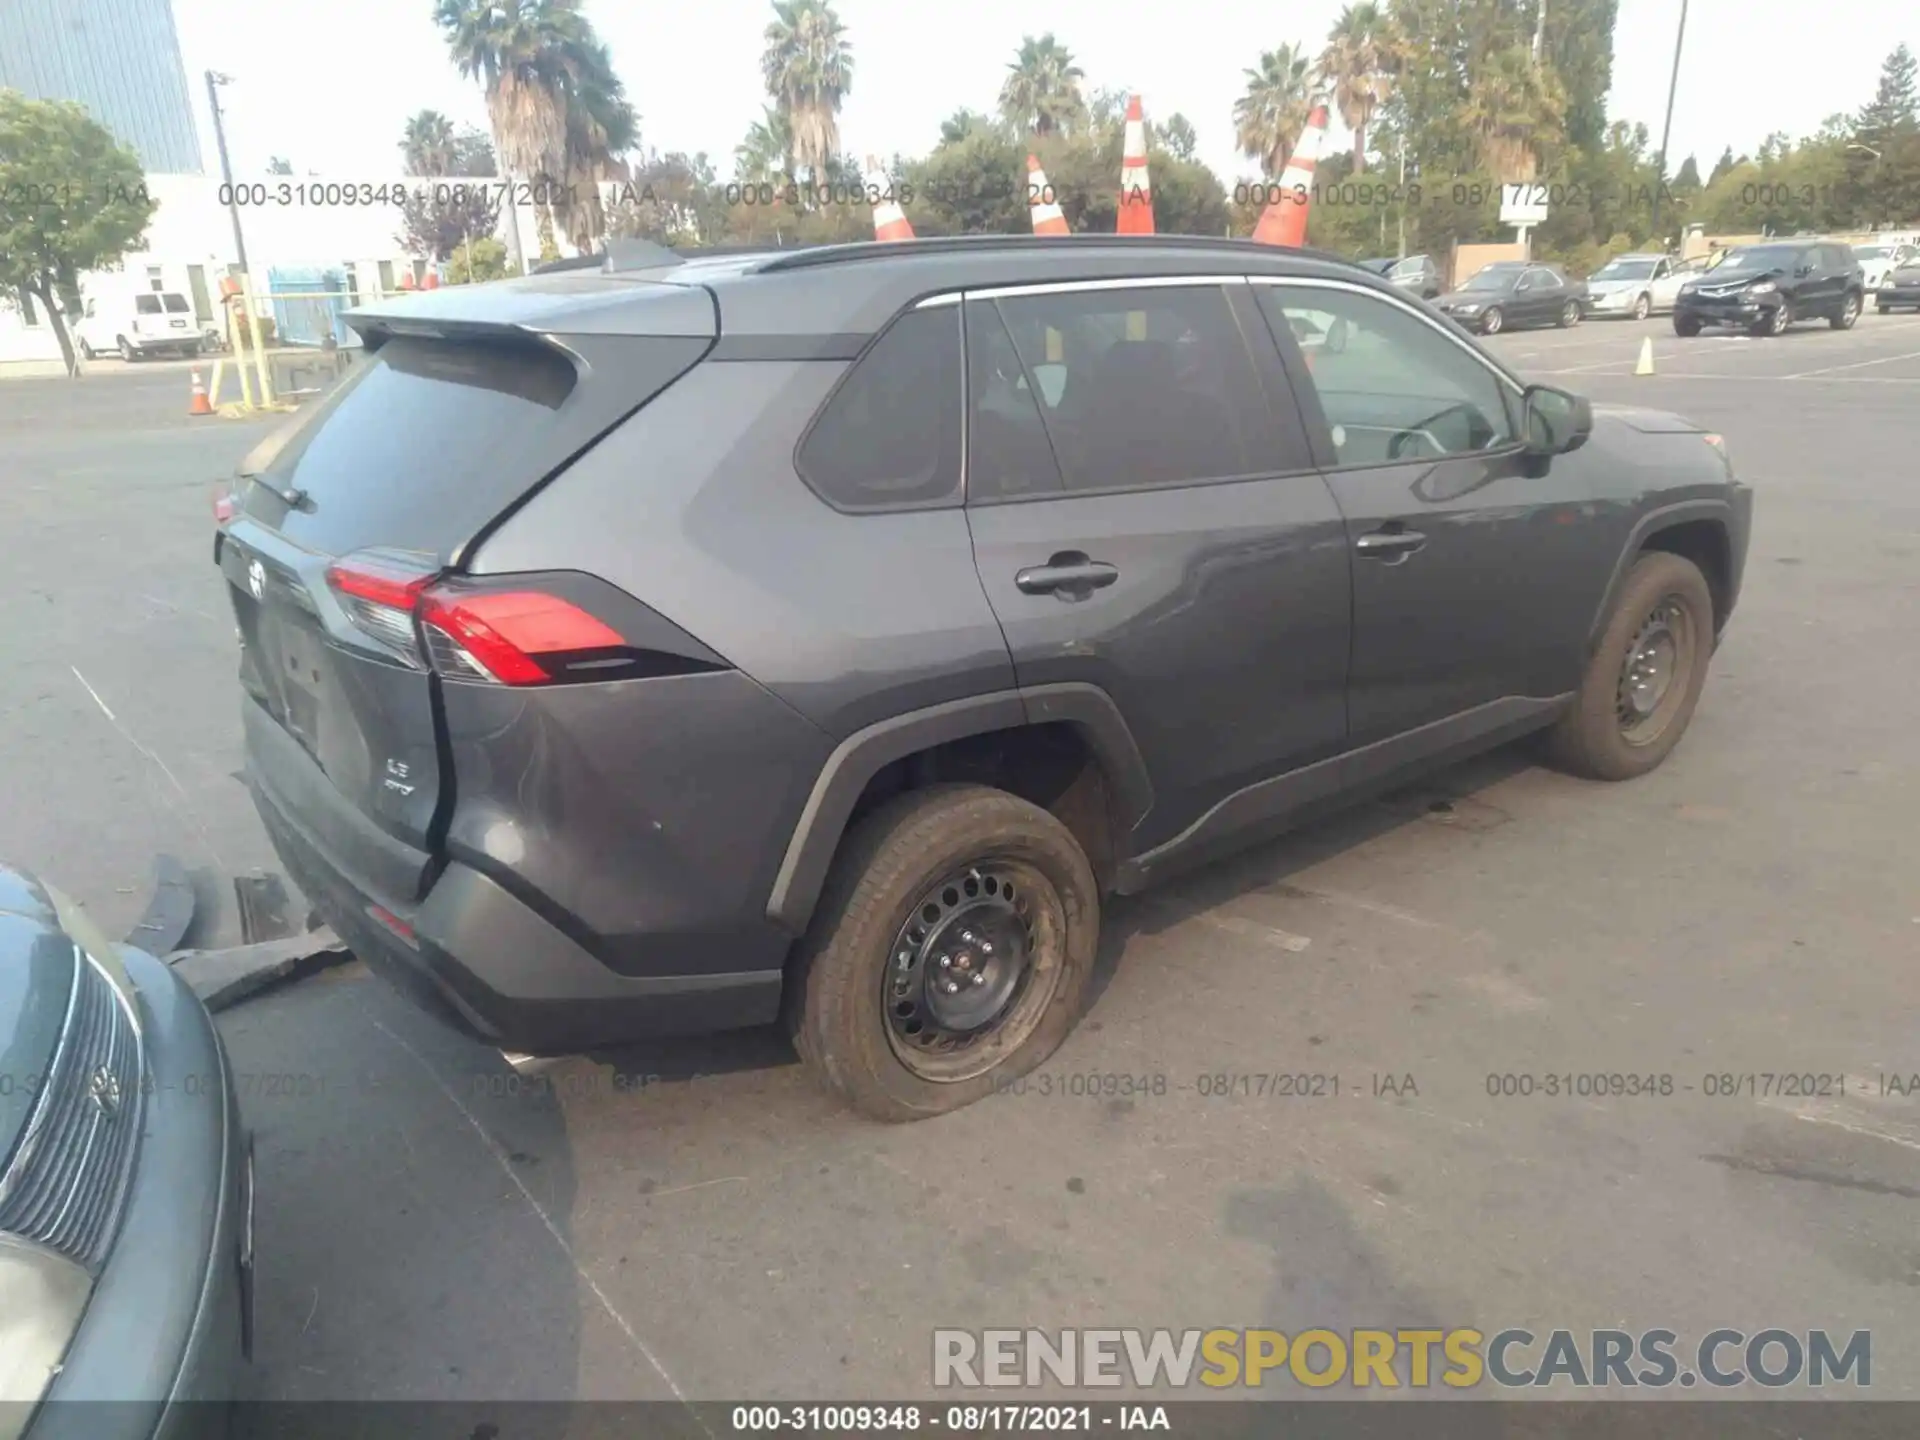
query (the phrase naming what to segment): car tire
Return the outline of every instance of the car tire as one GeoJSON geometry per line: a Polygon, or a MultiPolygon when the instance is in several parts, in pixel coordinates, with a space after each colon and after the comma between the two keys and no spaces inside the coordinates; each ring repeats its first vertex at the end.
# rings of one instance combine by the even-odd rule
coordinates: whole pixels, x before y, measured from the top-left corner
{"type": "Polygon", "coordinates": [[[1890,312],[1890,307],[1882,302],[1876,301],[1875,306],[1875,314],[1886,314],[1890,312]]]}
{"type": "Polygon", "coordinates": [[[83,360],[90,361],[95,358],[96,353],[84,338],[77,341],[77,349],[80,356],[83,360]]]}
{"type": "Polygon", "coordinates": [[[830,1091],[867,1117],[896,1123],[927,1118],[968,1106],[1030,1071],[1055,1051],[1079,1019],[1094,961],[1100,926],[1100,893],[1091,865],[1072,833],[1052,813],[1007,792],[977,785],[940,785],[903,795],[864,818],[845,839],[786,984],[786,1023],[801,1058],[830,1091]],[[998,1004],[997,1018],[975,1029],[937,1011],[943,1004],[963,1004],[980,978],[961,990],[957,1002],[942,994],[934,960],[941,954],[994,985],[978,1002],[998,1004]],[[912,975],[894,972],[900,954],[916,955],[912,975]],[[1012,987],[998,1003],[992,998],[1012,976],[1012,987]]]}
{"type": "Polygon", "coordinates": [[[1840,331],[1850,330],[1856,324],[1862,309],[1861,297],[1850,293],[1845,298],[1840,312],[1828,318],[1831,328],[1840,331]]]}
{"type": "Polygon", "coordinates": [[[1480,324],[1480,330],[1483,335],[1490,336],[1500,333],[1504,325],[1504,318],[1503,313],[1499,306],[1491,306],[1482,316],[1480,324]]]}
{"type": "Polygon", "coordinates": [[[1794,321],[1794,317],[1790,301],[1783,296],[1778,306],[1766,316],[1756,320],[1750,330],[1751,334],[1758,337],[1776,337],[1784,334],[1794,321]]]}
{"type": "Polygon", "coordinates": [[[1559,328],[1571,328],[1577,324],[1582,316],[1579,304],[1575,301],[1569,300],[1563,306],[1557,321],[1559,328]]]}
{"type": "Polygon", "coordinates": [[[1709,587],[1699,568],[1683,557],[1661,551],[1642,554],[1629,572],[1572,705],[1547,734],[1548,754],[1559,767],[1588,779],[1614,781],[1636,778],[1656,768],[1678,743],[1687,728],[1702,691],[1714,645],[1714,611],[1709,587]]]}
{"type": "Polygon", "coordinates": [[[1648,295],[1643,293],[1637,297],[1632,310],[1632,318],[1636,321],[1645,321],[1651,313],[1651,303],[1648,295]]]}
{"type": "Polygon", "coordinates": [[[1690,317],[1684,317],[1676,315],[1673,320],[1673,328],[1676,334],[1684,338],[1695,338],[1701,333],[1702,325],[1698,319],[1690,317]]]}
{"type": "Polygon", "coordinates": [[[124,336],[117,337],[117,346],[119,355],[122,361],[131,364],[137,359],[137,352],[124,336]]]}

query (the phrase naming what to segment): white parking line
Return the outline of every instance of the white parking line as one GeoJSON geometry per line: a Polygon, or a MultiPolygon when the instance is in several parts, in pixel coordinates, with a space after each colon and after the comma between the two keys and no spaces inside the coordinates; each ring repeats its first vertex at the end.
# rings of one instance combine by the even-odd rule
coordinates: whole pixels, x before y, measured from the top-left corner
{"type": "Polygon", "coordinates": [[[1790,375],[1782,378],[1803,379],[1880,364],[1920,358],[1920,350],[1820,368],[1790,375]]]}

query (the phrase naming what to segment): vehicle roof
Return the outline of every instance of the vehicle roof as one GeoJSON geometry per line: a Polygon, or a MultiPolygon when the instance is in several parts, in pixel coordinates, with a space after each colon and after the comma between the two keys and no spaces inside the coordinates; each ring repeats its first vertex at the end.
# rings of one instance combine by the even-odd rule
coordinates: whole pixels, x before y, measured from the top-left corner
{"type": "Polygon", "coordinates": [[[800,348],[784,358],[830,357],[883,327],[895,314],[926,295],[972,288],[1170,275],[1265,275],[1340,279],[1398,295],[1384,279],[1354,262],[1322,252],[1208,237],[1069,237],[971,236],[768,250],[682,254],[642,244],[597,270],[574,268],[475,286],[454,286],[375,301],[354,310],[347,317],[357,328],[396,331],[474,327],[565,334],[719,335],[725,337],[808,337],[825,344],[800,348]]]}
{"type": "Polygon", "coordinates": [[[1643,260],[1656,261],[1662,259],[1669,258],[1666,254],[1658,252],[1627,252],[1609,257],[1608,263],[1625,260],[1643,260]]]}

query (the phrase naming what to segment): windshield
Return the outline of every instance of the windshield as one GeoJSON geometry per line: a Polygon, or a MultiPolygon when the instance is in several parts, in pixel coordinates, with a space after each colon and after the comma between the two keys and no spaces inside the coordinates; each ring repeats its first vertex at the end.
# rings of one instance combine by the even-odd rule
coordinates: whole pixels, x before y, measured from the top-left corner
{"type": "Polygon", "coordinates": [[[1763,272],[1771,270],[1789,270],[1799,263],[1803,252],[1792,247],[1771,246],[1736,250],[1717,268],[1729,272],[1763,272]]]}
{"type": "Polygon", "coordinates": [[[1496,291],[1508,288],[1519,271],[1495,266],[1481,270],[1462,286],[1461,290],[1476,291],[1496,291]]]}
{"type": "Polygon", "coordinates": [[[1614,260],[1609,262],[1591,277],[1595,281],[1645,279],[1652,275],[1656,262],[1647,260],[1614,260]]]}

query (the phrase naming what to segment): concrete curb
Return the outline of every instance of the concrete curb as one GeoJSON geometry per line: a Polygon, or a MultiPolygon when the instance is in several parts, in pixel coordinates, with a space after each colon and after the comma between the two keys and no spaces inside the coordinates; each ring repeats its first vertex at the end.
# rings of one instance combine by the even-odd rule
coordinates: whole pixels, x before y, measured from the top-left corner
{"type": "Polygon", "coordinates": [[[354,959],[351,951],[327,928],[306,934],[219,950],[186,950],[167,955],[167,961],[213,1012],[227,1009],[278,985],[303,978],[354,959]]]}

